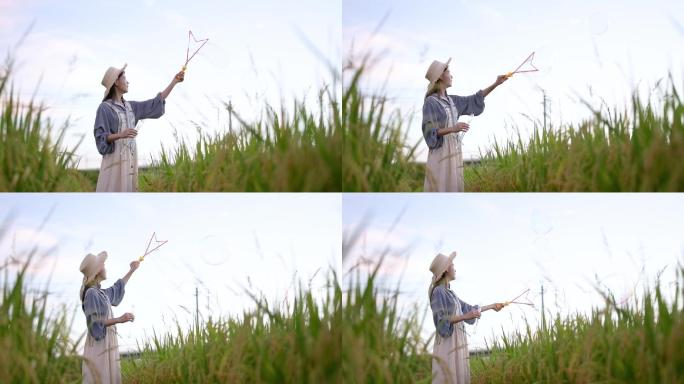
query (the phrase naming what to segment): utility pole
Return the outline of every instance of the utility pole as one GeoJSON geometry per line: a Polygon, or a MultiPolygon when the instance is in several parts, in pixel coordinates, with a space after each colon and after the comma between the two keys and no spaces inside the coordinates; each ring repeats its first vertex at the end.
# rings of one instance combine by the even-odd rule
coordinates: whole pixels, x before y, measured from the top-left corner
{"type": "Polygon", "coordinates": [[[232,101],[229,101],[228,106],[228,110],[229,116],[228,114],[229,120],[229,132],[231,133],[233,132],[232,123],[232,113],[233,109],[232,105],[232,101]]]}
{"type": "Polygon", "coordinates": [[[196,302],[196,314],[195,318],[196,326],[196,330],[199,331],[199,320],[198,301],[198,287],[196,286],[195,294],[196,302]]]}
{"type": "Polygon", "coordinates": [[[547,98],[546,93],[544,89],[542,89],[543,97],[543,127],[545,132],[547,127],[547,121],[546,123],[547,117],[547,98]]]}
{"type": "Polygon", "coordinates": [[[542,282],[541,285],[541,300],[542,320],[542,329],[544,332],[546,328],[545,325],[545,316],[544,297],[544,287],[542,282]]]}

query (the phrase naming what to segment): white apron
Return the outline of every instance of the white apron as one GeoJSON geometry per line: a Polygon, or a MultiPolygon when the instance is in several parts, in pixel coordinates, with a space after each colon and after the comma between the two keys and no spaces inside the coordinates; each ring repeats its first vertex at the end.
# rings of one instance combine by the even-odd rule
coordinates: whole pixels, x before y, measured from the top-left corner
{"type": "MultiPolygon", "coordinates": [[[[102,161],[97,183],[96,192],[138,192],[138,167],[137,150],[135,138],[124,138],[114,141],[115,148],[112,153],[104,155],[102,161]]],[[[118,128],[118,132],[122,132],[126,129],[131,128],[135,128],[135,116],[129,102],[124,102],[125,111],[118,108],[113,105],[111,100],[104,102],[117,114],[119,123],[118,128]]]]}
{"type": "MultiPolygon", "coordinates": [[[[453,332],[451,336],[443,338],[436,332],[435,335],[432,364],[432,384],[470,384],[469,354],[466,334],[464,328],[464,322],[455,323],[453,332]]],[[[457,304],[454,312],[449,316],[462,315],[461,307],[457,304]]]]}
{"type": "MultiPolygon", "coordinates": [[[[441,147],[434,149],[430,149],[428,155],[424,185],[424,192],[464,192],[463,162],[461,145],[462,147],[461,136],[457,133],[450,133],[443,136],[443,143],[441,147]]],[[[453,127],[458,120],[458,112],[452,100],[447,96],[448,101],[439,97],[439,102],[445,109],[447,116],[446,127],[453,127]]]]}
{"type": "MultiPolygon", "coordinates": [[[[83,384],[89,384],[93,383],[104,384],[121,384],[121,379],[120,358],[119,353],[116,326],[112,325],[106,328],[106,333],[104,339],[97,341],[88,331],[84,349],[84,360],[82,366],[83,380],[83,384]]],[[[107,319],[112,319],[111,304],[108,307],[107,319]]]]}

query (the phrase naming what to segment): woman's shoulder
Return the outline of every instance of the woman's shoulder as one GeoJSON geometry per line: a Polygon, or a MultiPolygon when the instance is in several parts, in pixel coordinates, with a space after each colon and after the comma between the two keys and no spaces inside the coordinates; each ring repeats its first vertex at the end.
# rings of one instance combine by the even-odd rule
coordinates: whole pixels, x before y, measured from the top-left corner
{"type": "Polygon", "coordinates": [[[438,103],[438,97],[436,93],[433,93],[425,98],[424,102],[425,104],[432,103],[438,103]]]}
{"type": "Polygon", "coordinates": [[[450,290],[446,286],[442,285],[437,285],[433,290],[432,295],[434,296],[435,294],[440,295],[447,295],[450,290]]]}
{"type": "Polygon", "coordinates": [[[86,288],[86,290],[84,294],[84,300],[91,299],[91,300],[100,298],[100,289],[96,287],[88,287],[90,288],[86,288]]]}
{"type": "Polygon", "coordinates": [[[99,113],[105,113],[112,112],[110,103],[107,99],[106,101],[102,101],[99,105],[97,111],[99,113]]]}

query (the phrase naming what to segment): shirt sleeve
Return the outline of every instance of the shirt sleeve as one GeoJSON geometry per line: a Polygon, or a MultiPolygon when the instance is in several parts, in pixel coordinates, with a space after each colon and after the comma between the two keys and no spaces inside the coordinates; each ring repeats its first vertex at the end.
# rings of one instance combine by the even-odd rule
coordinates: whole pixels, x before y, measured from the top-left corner
{"type": "Polygon", "coordinates": [[[446,122],[445,116],[442,116],[442,114],[446,115],[438,101],[435,100],[434,97],[427,97],[424,102],[423,109],[422,129],[424,138],[427,145],[431,149],[440,148],[444,139],[436,133],[438,129],[445,128],[446,122]]]}
{"type": "Polygon", "coordinates": [[[455,104],[458,111],[459,115],[473,115],[478,116],[483,112],[485,107],[484,96],[481,90],[476,93],[470,96],[461,96],[451,95],[449,96],[455,104]]]}
{"type": "Polygon", "coordinates": [[[125,290],[125,285],[122,279],[118,279],[115,284],[108,288],[103,290],[109,299],[111,304],[116,307],[122,300],[124,296],[125,290]]]}
{"type": "Polygon", "coordinates": [[[83,308],[86,318],[88,331],[97,341],[102,340],[105,336],[105,327],[103,322],[106,318],[107,314],[107,302],[98,294],[97,290],[93,288],[86,291],[83,303],[83,308]]]}
{"type": "Polygon", "coordinates": [[[448,337],[452,335],[454,325],[449,321],[451,314],[448,309],[448,302],[449,298],[445,288],[442,286],[438,286],[433,289],[431,300],[431,307],[433,314],[433,318],[437,333],[442,337],[448,337]]]}
{"type": "MultiPolygon", "coordinates": [[[[459,299],[458,298],[462,313],[465,314],[470,311],[474,309],[478,309],[481,307],[478,305],[471,305],[459,299]]],[[[467,323],[473,325],[476,321],[476,319],[471,319],[467,320],[463,320],[467,323]]]]}
{"type": "Polygon", "coordinates": [[[145,101],[140,102],[134,101],[129,102],[133,110],[135,116],[136,122],[143,119],[153,118],[155,119],[161,117],[165,112],[165,100],[163,100],[160,92],[155,98],[145,101]]]}
{"type": "Polygon", "coordinates": [[[109,135],[118,131],[118,118],[114,112],[107,106],[103,103],[101,103],[97,111],[94,126],[94,136],[96,145],[99,153],[103,155],[113,153],[116,144],[107,142],[107,138],[109,135]]]}

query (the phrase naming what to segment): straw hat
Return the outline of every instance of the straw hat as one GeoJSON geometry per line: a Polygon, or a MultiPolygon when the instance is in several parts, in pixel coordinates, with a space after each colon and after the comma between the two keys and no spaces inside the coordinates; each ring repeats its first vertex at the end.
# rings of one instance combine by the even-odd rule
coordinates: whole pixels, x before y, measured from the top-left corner
{"type": "Polygon", "coordinates": [[[445,63],[435,60],[432,62],[427,71],[425,77],[430,83],[429,84],[426,93],[426,97],[433,88],[436,83],[442,75],[446,70],[452,58],[449,58],[445,63]]]}
{"type": "Polygon", "coordinates": [[[83,282],[83,286],[86,286],[93,282],[98,273],[104,268],[104,264],[107,257],[107,252],[103,251],[96,256],[92,254],[86,255],[80,265],[80,271],[84,274],[83,282]]]}
{"type": "Polygon", "coordinates": [[[429,269],[433,274],[432,280],[432,284],[436,283],[442,276],[444,272],[448,269],[450,264],[456,256],[457,254],[454,250],[448,257],[440,253],[440,254],[436,255],[431,264],[429,269]]]}
{"type": "Polygon", "coordinates": [[[121,73],[125,71],[127,64],[123,64],[125,65],[120,69],[112,67],[109,67],[105,73],[101,82],[101,83],[106,89],[104,94],[104,98],[106,98],[111,88],[121,74],[121,73]]]}

